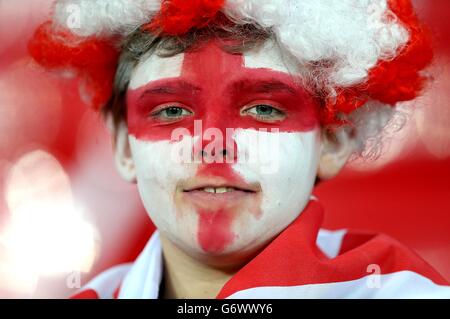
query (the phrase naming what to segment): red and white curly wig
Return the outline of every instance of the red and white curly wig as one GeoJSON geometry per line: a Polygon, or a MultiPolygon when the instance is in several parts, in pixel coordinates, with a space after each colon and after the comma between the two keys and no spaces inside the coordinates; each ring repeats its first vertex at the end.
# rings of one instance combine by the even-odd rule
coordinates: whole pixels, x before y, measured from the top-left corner
{"type": "Polygon", "coordinates": [[[419,95],[426,79],[421,72],[432,61],[432,50],[426,30],[417,18],[410,0],[96,0],[56,0],[53,20],[40,26],[30,44],[30,52],[36,61],[47,68],[58,69],[70,69],[83,78],[93,106],[98,109],[102,107],[111,95],[119,55],[118,42],[138,28],[150,32],[169,35],[182,35],[194,29],[199,29],[213,22],[219,11],[235,24],[254,24],[271,30],[281,48],[295,58],[307,74],[308,66],[324,65],[322,72],[314,72],[312,78],[315,87],[324,93],[324,105],[321,111],[321,120],[324,125],[337,123],[364,106],[383,112],[399,102],[411,100],[419,95]]]}

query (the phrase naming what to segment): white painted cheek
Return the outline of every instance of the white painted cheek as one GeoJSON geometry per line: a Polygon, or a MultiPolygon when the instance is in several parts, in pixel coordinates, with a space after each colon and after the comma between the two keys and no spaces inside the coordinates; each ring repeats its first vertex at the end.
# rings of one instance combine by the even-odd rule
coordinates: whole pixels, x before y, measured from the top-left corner
{"type": "Polygon", "coordinates": [[[131,75],[129,87],[131,89],[136,89],[141,87],[147,84],[152,81],[161,80],[161,79],[178,77],[181,75],[184,56],[184,54],[183,53],[170,57],[163,58],[154,54],[150,56],[146,55],[137,66],[134,70],[131,75]]]}
{"type": "MultiPolygon", "coordinates": [[[[130,135],[129,137],[131,150],[136,169],[138,189],[142,200],[145,207],[152,220],[159,230],[173,238],[185,234],[194,232],[198,220],[177,220],[177,207],[175,206],[174,197],[178,183],[183,180],[195,176],[197,168],[195,164],[185,163],[180,163],[174,156],[173,150],[177,143],[172,143],[168,140],[153,142],[140,140],[130,135]],[[182,230],[179,226],[180,222],[184,225],[182,230]]],[[[195,218],[194,214],[181,214],[185,218],[195,218]]]]}
{"type": "MultiPolygon", "coordinates": [[[[262,216],[260,220],[251,222],[247,228],[248,236],[257,235],[263,240],[281,231],[299,215],[308,202],[316,177],[320,153],[320,133],[317,129],[309,132],[282,133],[259,132],[255,130],[237,130],[235,136],[239,154],[243,153],[247,157],[254,158],[250,153],[255,154],[255,145],[258,144],[259,155],[256,161],[235,164],[233,168],[249,182],[260,182],[263,193],[261,208],[262,216]],[[254,144],[258,140],[262,143],[254,144]]],[[[268,68],[273,70],[291,74],[301,74],[301,68],[295,63],[285,58],[276,42],[268,40],[261,46],[244,53],[244,63],[247,68],[268,68]]]]}
{"type": "Polygon", "coordinates": [[[262,190],[261,218],[248,224],[250,231],[260,235],[261,239],[278,233],[294,220],[301,212],[308,202],[315,182],[320,153],[320,137],[319,128],[310,132],[284,133],[261,132],[254,130],[236,130],[235,139],[238,150],[238,156],[253,160],[235,164],[233,168],[249,182],[259,182],[262,190]],[[250,155],[258,153],[257,157],[250,155]]]}

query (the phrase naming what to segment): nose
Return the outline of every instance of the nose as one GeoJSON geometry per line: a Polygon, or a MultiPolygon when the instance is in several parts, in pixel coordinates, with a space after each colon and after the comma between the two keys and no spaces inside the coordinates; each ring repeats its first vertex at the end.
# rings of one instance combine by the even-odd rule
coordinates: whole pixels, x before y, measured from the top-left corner
{"type": "Polygon", "coordinates": [[[204,144],[198,155],[201,162],[208,163],[234,163],[237,158],[237,149],[236,144],[231,137],[227,139],[217,139],[208,143],[204,144]]]}
{"type": "Polygon", "coordinates": [[[234,130],[226,127],[217,121],[211,121],[211,117],[206,122],[204,117],[203,120],[196,121],[196,129],[197,133],[196,136],[199,137],[194,148],[195,158],[197,162],[206,163],[235,163],[237,156],[237,146],[233,136],[234,130]]]}
{"type": "Polygon", "coordinates": [[[203,162],[208,163],[234,163],[236,158],[236,149],[234,141],[232,146],[227,148],[218,146],[219,147],[208,147],[208,145],[201,150],[199,156],[203,162]]]}

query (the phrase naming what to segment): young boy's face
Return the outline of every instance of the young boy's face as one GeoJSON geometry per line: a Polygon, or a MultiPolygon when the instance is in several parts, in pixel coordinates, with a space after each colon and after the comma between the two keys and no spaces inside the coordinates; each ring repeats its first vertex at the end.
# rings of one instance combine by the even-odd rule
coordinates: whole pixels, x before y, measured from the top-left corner
{"type": "Polygon", "coordinates": [[[215,41],[210,41],[195,50],[165,58],[155,56],[145,57],[133,72],[127,95],[127,119],[130,148],[139,191],[147,211],[160,232],[180,248],[192,256],[210,264],[229,265],[245,260],[291,223],[301,212],[307,203],[316,177],[320,153],[320,128],[315,100],[289,74],[277,46],[269,41],[261,48],[242,54],[231,54],[223,51],[215,41]]]}

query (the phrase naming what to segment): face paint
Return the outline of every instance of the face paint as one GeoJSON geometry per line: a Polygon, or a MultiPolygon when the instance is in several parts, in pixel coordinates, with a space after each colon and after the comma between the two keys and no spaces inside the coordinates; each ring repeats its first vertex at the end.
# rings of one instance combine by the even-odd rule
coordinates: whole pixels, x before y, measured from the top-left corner
{"type": "Polygon", "coordinates": [[[232,231],[232,217],[228,211],[220,210],[212,213],[208,210],[203,211],[199,210],[198,239],[200,246],[205,252],[214,253],[220,253],[226,247],[232,243],[234,235],[232,231]]]}
{"type": "Polygon", "coordinates": [[[174,243],[192,256],[210,263],[225,264],[243,260],[270,240],[298,216],[308,201],[314,182],[317,169],[320,145],[318,120],[315,103],[311,97],[287,71],[277,47],[271,41],[257,50],[240,55],[225,52],[213,40],[195,50],[169,58],[150,57],[143,60],[133,72],[127,97],[128,117],[131,151],[135,163],[139,191],[146,209],[158,229],[174,243]],[[184,128],[189,134],[182,139],[190,145],[200,145],[197,152],[192,148],[191,158],[214,156],[218,158],[231,156],[231,163],[179,162],[173,161],[173,148],[182,142],[174,142],[172,134],[176,128],[184,128]],[[211,142],[205,133],[212,128],[223,135],[219,140],[225,152],[199,154],[211,142]],[[161,111],[173,106],[179,109],[175,118],[161,116],[161,111]],[[269,116],[259,114],[268,106],[278,111],[269,116]],[[196,134],[195,121],[201,121],[203,134],[196,134]],[[254,160],[239,161],[240,156],[254,160]],[[231,135],[226,133],[229,128],[235,129],[231,135]],[[264,165],[274,166],[269,170],[264,165]]]}
{"type": "MultiPolygon", "coordinates": [[[[184,127],[194,134],[194,119],[202,120],[204,129],[212,126],[225,132],[225,128],[266,128],[275,127],[284,132],[305,132],[316,128],[318,124],[315,104],[311,97],[288,73],[286,68],[279,71],[267,65],[253,68],[246,67],[243,55],[231,54],[225,52],[212,42],[193,52],[185,53],[181,67],[179,57],[154,60],[152,58],[140,65],[131,80],[130,87],[127,97],[129,132],[138,139],[152,141],[164,139],[169,140],[174,127],[184,127]],[[251,116],[238,116],[243,106],[256,102],[269,103],[290,114],[284,121],[272,123],[255,121],[251,116]],[[162,122],[151,116],[152,110],[159,105],[184,106],[195,114],[178,122],[162,122]],[[155,80],[153,72],[158,72],[162,65],[176,72],[172,77],[155,80]],[[159,63],[159,68],[154,71],[154,65],[159,63]]],[[[264,50],[248,58],[250,64],[256,66],[259,56],[265,54],[264,50]]],[[[273,49],[266,49],[274,56],[273,49]]],[[[164,75],[169,75],[167,69],[164,75]]],[[[274,66],[281,68],[280,64],[274,66]]]]}

